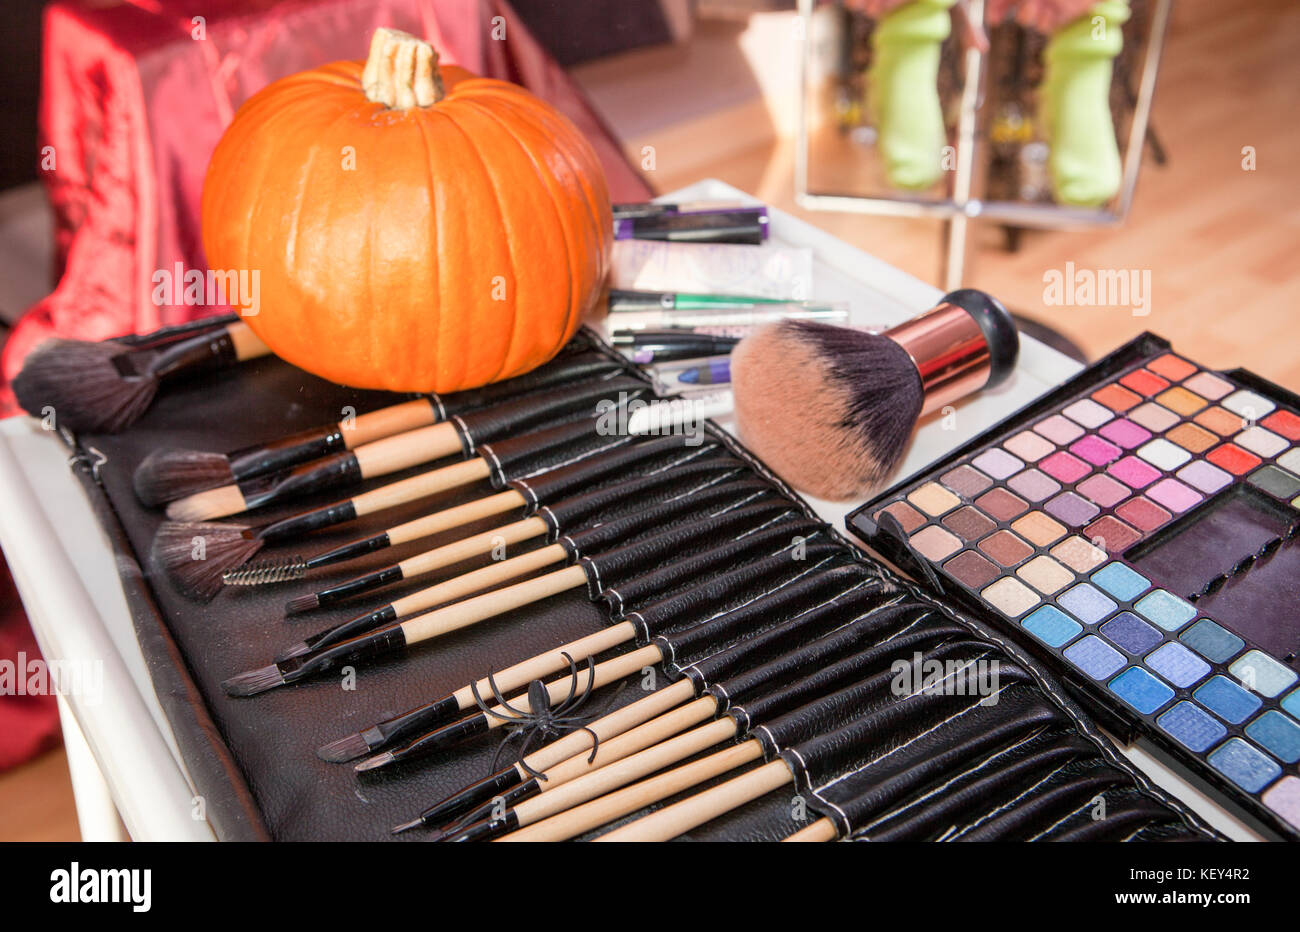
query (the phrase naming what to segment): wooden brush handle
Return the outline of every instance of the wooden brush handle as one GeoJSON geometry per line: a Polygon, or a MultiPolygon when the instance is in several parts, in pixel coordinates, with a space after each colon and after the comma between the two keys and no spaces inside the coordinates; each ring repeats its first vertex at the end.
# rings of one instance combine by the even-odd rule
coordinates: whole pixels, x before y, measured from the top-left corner
{"type": "Polygon", "coordinates": [[[778,759],[745,774],[643,817],[595,839],[596,841],[627,842],[668,841],[793,781],[793,777],[784,760],[778,759]]]}
{"type": "MultiPolygon", "coordinates": [[[[395,600],[391,603],[400,619],[476,592],[485,590],[564,560],[568,553],[558,545],[552,545],[507,560],[496,562],[395,600]]],[[[475,598],[474,604],[481,609],[486,604],[475,598]]],[[[411,629],[407,629],[408,642],[411,636],[411,629]]]]}
{"type": "MultiPolygon", "coordinates": [[[[587,725],[587,729],[575,730],[529,755],[525,760],[535,771],[544,772],[575,756],[589,754],[593,742],[592,731],[602,743],[657,717],[694,696],[694,688],[688,679],[683,679],[602,717],[587,725]]],[[[635,637],[635,628],[628,622],[618,626],[630,628],[628,642],[635,637]]]]}
{"type": "MultiPolygon", "coordinates": [[[[583,663],[579,666],[577,680],[567,674],[546,685],[550,705],[553,706],[566,699],[571,690],[576,695],[586,689],[589,682],[593,691],[639,671],[646,666],[656,663],[662,658],[658,646],[648,646],[596,665],[590,674],[583,663]]],[[[510,723],[514,717],[509,711],[498,706],[492,706],[502,714],[489,716],[489,728],[496,728],[510,723]]],[[[531,711],[531,705],[526,693],[509,700],[509,705],[521,711],[531,711]]],[[[574,658],[575,663],[580,663],[580,658],[574,658]]]]}
{"type": "Polygon", "coordinates": [[[492,517],[526,504],[526,498],[518,491],[508,490],[457,506],[439,511],[388,529],[385,533],[391,547],[416,540],[492,517]]]}
{"type": "Polygon", "coordinates": [[[734,737],[737,731],[735,721],[729,717],[680,733],[700,720],[701,704],[707,704],[702,713],[705,720],[716,711],[716,703],[708,696],[600,745],[597,762],[588,765],[586,756],[575,757],[546,772],[546,781],[539,783],[542,794],[522,802],[514,810],[521,826],[529,825],[621,788],[734,737]]]}
{"type": "Polygon", "coordinates": [[[244,322],[235,322],[226,327],[227,334],[231,342],[231,346],[236,359],[241,362],[271,354],[271,350],[244,322]]]}
{"type": "Polygon", "coordinates": [[[488,478],[490,474],[490,466],[479,457],[394,482],[355,496],[351,500],[355,516],[362,517],[488,478]]]}
{"type": "Polygon", "coordinates": [[[362,445],[352,450],[364,479],[388,474],[463,452],[464,448],[459,429],[449,421],[417,429],[362,445]]]}
{"type": "MultiPolygon", "coordinates": [[[[430,639],[533,603],[568,590],[585,586],[587,582],[586,571],[580,566],[572,566],[546,575],[454,604],[403,623],[402,628],[407,645],[430,639]]],[[[544,554],[554,548],[543,548],[538,551],[516,558],[521,561],[544,554]]],[[[489,567],[476,572],[482,573],[501,567],[489,567]]],[[[401,612],[401,608],[396,601],[394,605],[401,612]]],[[[412,596],[400,602],[416,598],[412,596]]]]}
{"type": "Polygon", "coordinates": [[[761,747],[755,739],[740,744],[599,798],[502,837],[498,841],[562,841],[596,828],[761,757],[761,747]]]}
{"type": "Polygon", "coordinates": [[[785,838],[782,842],[828,842],[836,840],[838,833],[833,822],[828,818],[822,818],[785,838]]]}
{"type": "Polygon", "coordinates": [[[346,448],[356,449],[365,444],[437,423],[438,415],[432,402],[426,397],[383,408],[357,416],[349,421],[339,422],[337,426],[346,448]]]}
{"type": "Polygon", "coordinates": [[[411,579],[489,552],[499,546],[504,547],[545,535],[549,527],[542,518],[532,517],[481,533],[408,558],[399,562],[403,579],[411,579]]]}
{"type": "MultiPolygon", "coordinates": [[[[630,621],[604,628],[594,634],[538,655],[493,674],[493,679],[500,690],[506,693],[517,690],[534,680],[543,677],[567,667],[566,653],[575,659],[596,655],[634,639],[636,631],[630,621]]],[[[464,686],[453,694],[460,709],[465,710],[475,706],[474,693],[470,686],[464,686]]],[[[488,695],[492,686],[485,676],[475,684],[480,695],[488,695]]]]}

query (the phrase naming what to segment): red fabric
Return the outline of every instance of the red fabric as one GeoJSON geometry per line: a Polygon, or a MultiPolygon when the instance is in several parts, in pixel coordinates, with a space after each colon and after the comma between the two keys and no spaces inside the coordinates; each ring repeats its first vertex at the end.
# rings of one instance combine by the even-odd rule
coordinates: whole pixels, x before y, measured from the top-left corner
{"type": "Polygon", "coordinates": [[[0,355],[0,416],[14,412],[7,385],[31,347],[49,335],[93,339],[146,331],[219,312],[221,308],[153,304],[151,277],[157,269],[206,268],[200,240],[199,197],[208,158],[238,105],[272,80],[331,61],[365,56],[371,31],[382,24],[427,37],[447,60],[481,75],[515,81],[551,103],[573,120],[597,149],[615,201],[643,200],[650,193],[576,85],[532,38],[504,0],[163,0],[59,0],[46,9],[40,125],[44,177],[55,215],[59,285],[21,319],[0,355]],[[197,8],[204,22],[194,23],[197,8]]]}
{"type": "MultiPolygon", "coordinates": [[[[60,733],[56,701],[54,695],[22,695],[0,694],[0,771],[19,765],[58,743],[60,733]]],[[[23,609],[7,566],[0,557],[0,663],[11,664],[17,672],[29,668],[41,655],[23,609]]]]}

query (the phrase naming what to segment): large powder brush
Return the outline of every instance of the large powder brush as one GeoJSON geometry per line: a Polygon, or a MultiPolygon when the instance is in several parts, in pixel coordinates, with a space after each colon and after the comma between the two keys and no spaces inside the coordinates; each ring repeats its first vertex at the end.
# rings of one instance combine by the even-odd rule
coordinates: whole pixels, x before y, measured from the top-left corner
{"type": "Polygon", "coordinates": [[[781,477],[800,490],[831,501],[861,497],[885,484],[896,470],[919,418],[978,390],[999,384],[1012,373],[1018,356],[1018,334],[1010,313],[990,295],[971,288],[948,293],[934,309],[882,333],[871,333],[809,321],[785,320],[760,328],[739,343],[730,357],[736,418],[743,441],[781,477]]]}

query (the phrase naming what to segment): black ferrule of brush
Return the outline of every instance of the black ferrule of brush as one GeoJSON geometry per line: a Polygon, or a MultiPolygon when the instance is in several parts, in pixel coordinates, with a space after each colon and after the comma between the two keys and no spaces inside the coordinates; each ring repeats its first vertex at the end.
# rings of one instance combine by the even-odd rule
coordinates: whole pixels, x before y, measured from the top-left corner
{"type": "Polygon", "coordinates": [[[373,536],[353,541],[314,556],[306,561],[307,567],[312,568],[329,565],[347,560],[373,552],[388,548],[391,544],[388,534],[384,532],[373,536]]]}
{"type": "MultiPolygon", "coordinates": [[[[469,817],[476,821],[486,814],[481,812],[482,807],[491,807],[495,798],[518,788],[522,779],[518,767],[512,766],[472,784],[424,810],[420,817],[423,824],[443,827],[453,820],[468,813],[474,813],[469,817]]],[[[529,783],[537,783],[530,779],[529,783]]]]}
{"type": "Polygon", "coordinates": [[[161,351],[147,365],[148,374],[163,382],[223,368],[237,361],[233,340],[225,328],[216,333],[205,334],[180,342],[161,351]]]}
{"type": "Polygon", "coordinates": [[[302,432],[263,444],[252,446],[227,454],[227,460],[234,478],[238,481],[282,471],[347,448],[342,431],[335,427],[330,429],[315,429],[302,432]]]}
{"type": "Polygon", "coordinates": [[[458,833],[443,840],[450,842],[476,842],[487,841],[503,836],[519,827],[518,817],[512,810],[508,810],[497,820],[485,820],[474,823],[463,829],[458,833]]]}
{"type": "Polygon", "coordinates": [[[405,745],[392,751],[394,760],[406,760],[421,756],[454,746],[473,737],[485,734],[490,730],[490,718],[485,712],[477,712],[435,730],[428,732],[405,745]]]}
{"type": "Polygon", "coordinates": [[[405,636],[400,625],[394,624],[387,628],[281,663],[280,667],[286,684],[314,675],[327,672],[349,662],[368,659],[402,649],[405,645],[405,636]]]}
{"type": "Polygon", "coordinates": [[[367,632],[396,621],[397,615],[396,609],[389,605],[375,611],[355,617],[332,628],[306,638],[305,643],[314,651],[349,640],[367,632]]]}
{"type": "Polygon", "coordinates": [[[341,502],[297,514],[265,526],[257,532],[257,537],[266,542],[272,542],[293,538],[305,533],[353,520],[358,517],[351,499],[341,502]]]}
{"type": "Polygon", "coordinates": [[[400,581],[405,577],[399,565],[392,565],[348,580],[317,592],[317,596],[321,605],[329,604],[400,581]]]}
{"type": "Polygon", "coordinates": [[[371,749],[375,750],[396,742],[406,742],[452,720],[463,712],[454,694],[449,694],[380,723],[362,733],[371,749]]]}
{"type": "Polygon", "coordinates": [[[990,372],[984,387],[989,388],[997,386],[1007,379],[1015,369],[1019,350],[1019,334],[1012,315],[997,299],[980,290],[967,288],[950,292],[941,299],[940,304],[951,304],[962,308],[974,319],[983,334],[990,356],[990,372]]]}
{"type": "Polygon", "coordinates": [[[359,484],[363,479],[360,465],[353,452],[335,453],[322,461],[306,464],[265,479],[254,480],[239,485],[249,511],[289,497],[298,497],[343,486],[359,484]]]}

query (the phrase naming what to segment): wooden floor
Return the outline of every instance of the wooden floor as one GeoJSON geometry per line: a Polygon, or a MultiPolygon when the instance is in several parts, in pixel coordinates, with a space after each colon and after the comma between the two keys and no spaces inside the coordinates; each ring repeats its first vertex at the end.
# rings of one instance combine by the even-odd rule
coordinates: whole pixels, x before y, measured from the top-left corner
{"type": "MultiPolygon", "coordinates": [[[[1246,366],[1291,388],[1300,389],[1300,262],[1300,105],[1300,6],[1291,0],[1244,0],[1227,5],[1211,0],[1177,0],[1155,105],[1154,122],[1171,160],[1163,169],[1146,162],[1129,222],[1118,230],[1083,233],[1030,233],[1014,255],[1001,250],[999,232],[991,229],[967,283],[999,295],[1008,305],[1061,331],[1095,358],[1146,328],[1162,334],[1192,358],[1217,367],[1246,366]],[[1068,262],[1082,269],[1138,269],[1152,272],[1151,314],[1141,319],[1119,308],[1048,308],[1043,302],[1043,274],[1068,262]],[[1255,147],[1257,170],[1242,170],[1242,148],[1255,147]]],[[[53,840],[78,838],[65,757],[60,749],[0,777],[0,840],[53,840]]],[[[937,282],[940,234],[937,223],[804,213],[806,219],[924,279],[937,282]]],[[[792,209],[792,151],[788,142],[758,144],[739,158],[674,174],[664,166],[648,177],[659,190],[671,190],[707,176],[719,177],[782,208],[792,209]]]]}

